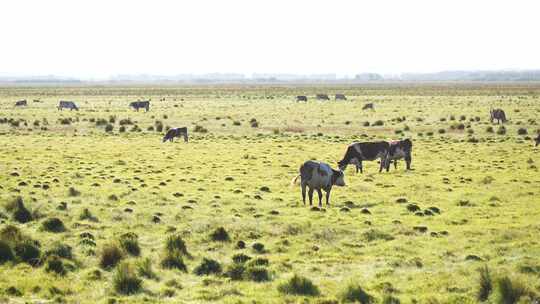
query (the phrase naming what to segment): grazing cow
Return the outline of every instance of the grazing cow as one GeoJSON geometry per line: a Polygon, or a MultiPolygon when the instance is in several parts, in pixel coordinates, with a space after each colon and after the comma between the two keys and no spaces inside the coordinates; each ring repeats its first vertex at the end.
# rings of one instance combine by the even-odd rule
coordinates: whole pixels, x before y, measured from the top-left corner
{"type": "Polygon", "coordinates": [[[147,101],[141,101],[131,102],[129,106],[133,108],[138,111],[139,111],[140,108],[144,108],[146,111],[147,113],[149,110],[150,102],[149,100],[147,101]]]}
{"type": "Polygon", "coordinates": [[[370,161],[380,159],[380,167],[379,172],[382,172],[384,164],[384,161],[389,149],[389,144],[383,140],[379,142],[356,142],[349,145],[343,158],[343,159],[338,162],[339,169],[343,171],[346,169],[347,165],[352,164],[356,165],[356,172],[361,171],[359,172],[363,173],[362,161],[370,161]]]}
{"type": "Polygon", "coordinates": [[[507,121],[505,113],[502,109],[491,109],[490,112],[490,119],[492,124],[494,120],[497,120],[498,125],[500,122],[504,123],[507,121]]]}
{"type": "Polygon", "coordinates": [[[27,100],[20,100],[16,102],[15,105],[16,106],[27,106],[27,100]]]}
{"type": "Polygon", "coordinates": [[[163,138],[163,142],[165,142],[168,140],[172,142],[173,142],[174,137],[178,137],[179,139],[182,135],[183,137],[185,142],[188,142],[188,134],[187,127],[181,127],[177,128],[173,128],[168,130],[163,138]]]}
{"type": "Polygon", "coordinates": [[[316,189],[319,199],[319,207],[322,207],[322,193],[321,189],[326,192],[326,205],[329,206],[329,199],[331,190],[333,185],[340,186],[345,186],[344,175],[342,171],[335,170],[325,163],[308,160],[299,168],[300,174],[293,179],[293,184],[295,184],[299,176],[300,177],[303,203],[306,204],[306,187],[308,187],[309,202],[312,206],[313,193],[316,189]]]}
{"type": "Polygon", "coordinates": [[[369,103],[365,104],[362,108],[362,110],[366,110],[369,109],[374,110],[374,104],[372,103],[369,103]]]}
{"type": "Polygon", "coordinates": [[[540,143],[540,132],[537,137],[535,139],[535,146],[538,146],[540,143]]]}
{"type": "Polygon", "coordinates": [[[317,94],[316,96],[317,100],[330,100],[327,94],[317,94]]]}
{"type": "Polygon", "coordinates": [[[79,110],[78,108],[73,101],[60,101],[58,106],[58,110],[62,110],[63,108],[70,109],[70,111],[74,109],[78,111],[79,110]]]}
{"type": "Polygon", "coordinates": [[[303,101],[307,102],[307,96],[299,95],[300,96],[296,96],[296,101],[298,102],[303,101]]]}
{"type": "Polygon", "coordinates": [[[335,96],[335,100],[347,100],[346,96],[343,94],[336,94],[335,96]]]}
{"type": "Polygon", "coordinates": [[[406,162],[406,166],[407,170],[411,169],[410,165],[412,160],[411,154],[412,150],[412,142],[408,139],[403,140],[389,142],[389,149],[384,161],[387,172],[389,171],[390,164],[393,160],[395,169],[397,169],[397,160],[404,158],[406,162]]]}

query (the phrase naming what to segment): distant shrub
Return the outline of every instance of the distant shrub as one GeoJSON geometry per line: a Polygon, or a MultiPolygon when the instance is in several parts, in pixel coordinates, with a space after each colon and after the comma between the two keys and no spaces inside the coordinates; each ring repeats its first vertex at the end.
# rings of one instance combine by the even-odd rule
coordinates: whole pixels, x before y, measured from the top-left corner
{"type": "Polygon", "coordinates": [[[41,229],[45,231],[52,232],[56,233],[65,231],[66,230],[64,225],[62,221],[58,218],[53,217],[55,218],[50,218],[46,219],[42,222],[41,229]]]}
{"type": "Polygon", "coordinates": [[[449,119],[452,121],[456,120],[455,119],[455,116],[453,115],[451,115],[449,119]]]}
{"type": "Polygon", "coordinates": [[[111,124],[107,124],[105,128],[105,131],[108,132],[112,132],[114,128],[115,127],[111,124]]]}
{"type": "Polygon", "coordinates": [[[25,206],[21,197],[17,197],[6,205],[6,211],[11,212],[14,220],[20,223],[25,223],[30,222],[33,218],[32,214],[25,206]]]}
{"type": "Polygon", "coordinates": [[[490,133],[494,133],[494,130],[492,126],[488,126],[490,127],[487,127],[486,132],[490,133]]]}
{"type": "Polygon", "coordinates": [[[87,220],[95,222],[99,221],[98,220],[91,212],[88,208],[84,208],[82,212],[79,217],[80,220],[87,220]]]}
{"type": "Polygon", "coordinates": [[[381,303],[384,304],[401,304],[401,301],[397,298],[391,295],[387,294],[385,295],[384,295],[381,303]]]}
{"type": "Polygon", "coordinates": [[[145,277],[149,279],[157,279],[157,276],[152,267],[152,262],[150,258],[146,258],[142,260],[138,262],[137,261],[136,267],[137,265],[137,272],[139,276],[145,277]]]}
{"type": "Polygon", "coordinates": [[[210,238],[214,241],[230,241],[230,238],[228,233],[223,227],[219,227],[213,231],[210,235],[210,238]]]}
{"type": "Polygon", "coordinates": [[[174,252],[177,251],[182,254],[185,255],[189,255],[185,242],[183,240],[180,235],[172,235],[167,238],[166,243],[166,248],[165,246],[166,251],[170,252],[174,252]]]}
{"type": "Polygon", "coordinates": [[[156,121],[155,123],[155,127],[157,132],[162,132],[164,127],[162,122],[160,121],[156,121]]]}
{"type": "Polygon", "coordinates": [[[126,233],[122,235],[121,235],[119,239],[119,243],[121,248],[130,255],[135,256],[139,256],[140,254],[140,249],[137,235],[133,233],[126,233]]]}
{"type": "Polygon", "coordinates": [[[500,126],[497,131],[498,136],[499,135],[503,135],[506,134],[506,128],[504,126],[500,126]]]}
{"type": "Polygon", "coordinates": [[[128,125],[133,125],[134,123],[132,122],[130,118],[125,118],[127,119],[121,119],[119,122],[119,123],[121,126],[128,125]]]}
{"type": "Polygon", "coordinates": [[[364,121],[362,125],[365,127],[369,127],[370,126],[370,122],[369,121],[365,121],[365,123],[364,121]]]}
{"type": "Polygon", "coordinates": [[[108,124],[108,121],[106,119],[102,118],[98,118],[95,123],[97,127],[98,126],[102,126],[108,124]]]}
{"type": "Polygon", "coordinates": [[[379,120],[375,121],[372,125],[373,126],[383,126],[384,124],[385,123],[381,120],[379,120]]]}
{"type": "Polygon", "coordinates": [[[80,196],[81,192],[75,189],[74,187],[70,187],[68,190],[68,195],[72,197],[80,196]]]}
{"type": "Polygon", "coordinates": [[[482,302],[487,300],[493,289],[491,276],[489,270],[487,266],[482,267],[480,270],[479,288],[477,294],[477,299],[482,302]]]}
{"type": "Polygon", "coordinates": [[[15,253],[18,258],[23,262],[27,263],[33,266],[36,266],[40,264],[41,251],[38,244],[34,241],[30,239],[24,239],[16,244],[14,248],[15,253]]]}
{"type": "Polygon", "coordinates": [[[116,292],[127,295],[134,294],[140,291],[142,284],[142,280],[138,278],[135,272],[130,264],[126,263],[122,263],[117,267],[113,277],[113,285],[116,292]]]}
{"type": "Polygon", "coordinates": [[[365,304],[369,304],[373,303],[375,299],[370,295],[364,291],[360,285],[356,284],[351,284],[346,287],[346,289],[342,292],[341,297],[341,299],[343,303],[349,303],[349,302],[365,304]]]}
{"type": "Polygon", "coordinates": [[[241,122],[239,121],[233,121],[233,125],[236,126],[240,126],[241,124],[241,122]]]}
{"type": "Polygon", "coordinates": [[[147,129],[147,131],[151,131],[149,132],[154,131],[154,127],[153,126],[149,126],[147,129]]]}
{"type": "Polygon", "coordinates": [[[50,249],[45,252],[45,256],[57,256],[61,258],[67,259],[71,259],[73,258],[72,247],[66,244],[58,242],[55,243],[54,242],[50,249]]]}
{"type": "Polygon", "coordinates": [[[371,242],[377,240],[382,240],[389,241],[394,239],[395,238],[391,235],[387,233],[375,229],[371,229],[361,234],[366,241],[371,242]]]}
{"type": "Polygon", "coordinates": [[[518,303],[522,297],[526,297],[529,293],[528,289],[520,282],[511,280],[508,276],[504,276],[497,281],[498,303],[505,304],[511,304],[518,303]]]}
{"type": "Polygon", "coordinates": [[[116,116],[112,115],[110,116],[109,117],[109,122],[110,124],[114,124],[116,121],[116,116]]]}
{"type": "Polygon", "coordinates": [[[0,265],[1,265],[9,261],[13,261],[15,257],[9,244],[5,241],[1,239],[0,240],[0,265]]]}
{"type": "Polygon", "coordinates": [[[203,259],[203,260],[200,265],[199,265],[194,269],[194,273],[199,276],[206,275],[215,274],[219,274],[223,271],[222,270],[221,264],[217,261],[212,259],[204,258],[203,259]]]}
{"type": "Polygon", "coordinates": [[[124,133],[126,130],[125,125],[124,127],[123,125],[119,127],[119,131],[120,133],[124,133]]]}
{"type": "Polygon", "coordinates": [[[519,136],[520,135],[526,135],[528,133],[526,128],[519,128],[517,132],[519,136]]]}
{"type": "Polygon", "coordinates": [[[242,264],[252,259],[248,256],[242,253],[240,253],[235,255],[232,258],[233,262],[242,264]]]}
{"type": "Polygon", "coordinates": [[[259,253],[263,253],[265,251],[264,244],[257,242],[253,244],[252,247],[254,250],[255,251],[259,253]]]}
{"type": "Polygon", "coordinates": [[[244,278],[244,274],[246,269],[245,265],[237,263],[234,263],[228,267],[224,275],[232,280],[237,280],[235,281],[241,280],[244,278]]]}
{"type": "Polygon", "coordinates": [[[312,296],[316,296],[320,294],[319,288],[311,282],[312,281],[304,277],[299,276],[295,274],[294,276],[287,281],[283,283],[278,286],[278,291],[284,294],[312,296]]]}
{"type": "Polygon", "coordinates": [[[166,252],[165,255],[161,261],[161,265],[163,268],[170,269],[176,269],[185,272],[187,272],[187,268],[183,260],[182,255],[178,250],[176,250],[171,252],[169,251],[166,252]]]}
{"type": "Polygon", "coordinates": [[[100,261],[99,263],[101,268],[105,269],[109,269],[115,267],[124,257],[124,255],[119,247],[115,244],[108,244],[103,247],[100,257],[100,261]]]}
{"type": "Polygon", "coordinates": [[[71,123],[71,119],[67,118],[62,118],[58,119],[59,123],[63,125],[70,125],[71,123]]]}
{"type": "Polygon", "coordinates": [[[193,131],[199,133],[207,133],[208,131],[207,129],[199,125],[197,125],[195,126],[193,131]]]}
{"type": "Polygon", "coordinates": [[[269,264],[269,263],[268,259],[259,257],[254,259],[250,261],[249,261],[248,265],[251,266],[268,266],[269,264]]]}
{"type": "Polygon", "coordinates": [[[466,120],[466,116],[465,115],[461,115],[459,119],[461,121],[465,121],[466,120]]]}
{"type": "Polygon", "coordinates": [[[64,276],[67,272],[62,261],[59,257],[55,256],[51,256],[47,258],[46,263],[45,271],[54,273],[58,275],[64,276]]]}
{"type": "Polygon", "coordinates": [[[246,280],[248,280],[256,282],[261,282],[270,281],[270,275],[268,271],[265,267],[255,266],[250,266],[246,268],[244,275],[246,280]]]}
{"type": "Polygon", "coordinates": [[[471,129],[469,129],[468,128],[467,133],[472,135],[473,133],[474,135],[474,131],[471,127],[471,129]]]}

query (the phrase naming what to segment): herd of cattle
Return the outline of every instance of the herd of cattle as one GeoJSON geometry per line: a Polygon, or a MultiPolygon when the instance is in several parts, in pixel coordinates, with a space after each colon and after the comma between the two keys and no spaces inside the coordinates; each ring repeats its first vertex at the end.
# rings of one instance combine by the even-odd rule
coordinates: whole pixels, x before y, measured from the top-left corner
{"type": "MultiPolygon", "coordinates": [[[[310,160],[305,162],[299,169],[299,174],[293,180],[294,185],[300,177],[300,180],[303,203],[306,204],[306,188],[311,206],[313,197],[313,192],[317,191],[319,199],[319,207],[322,207],[322,190],[324,190],[326,195],[326,204],[329,205],[329,199],[331,190],[333,186],[345,186],[345,181],[344,172],[348,165],[355,165],[357,174],[359,171],[363,174],[363,161],[370,161],[379,160],[379,173],[384,169],[388,172],[392,161],[394,164],[394,168],[397,169],[397,160],[404,159],[406,163],[406,169],[410,171],[412,159],[411,155],[412,151],[412,143],[410,139],[396,141],[360,142],[351,143],[347,148],[344,156],[338,163],[338,170],[333,169],[327,163],[310,160]]],[[[182,138],[188,143],[188,132],[187,127],[180,127],[168,129],[162,140],[164,142],[168,141],[172,142],[175,137],[182,138]]],[[[501,109],[490,109],[490,122],[505,123],[507,119],[505,112],[501,109]]],[[[150,108],[150,100],[131,102],[128,106],[138,111],[143,108],[148,112],[150,108]]],[[[75,110],[80,110],[73,101],[60,101],[58,105],[58,110],[66,109],[75,110]]],[[[330,100],[327,94],[316,94],[316,100],[330,100]]],[[[27,106],[27,100],[20,100],[15,103],[15,106],[27,106]]],[[[344,94],[335,94],[335,100],[347,100],[344,94]]],[[[363,106],[363,110],[370,109],[374,109],[373,103],[368,103],[363,106]]],[[[296,101],[308,101],[307,96],[296,96],[296,101]]],[[[540,133],[535,139],[535,146],[540,145],[540,133]]],[[[34,102],[42,102],[39,100],[34,100],[34,102]]]]}

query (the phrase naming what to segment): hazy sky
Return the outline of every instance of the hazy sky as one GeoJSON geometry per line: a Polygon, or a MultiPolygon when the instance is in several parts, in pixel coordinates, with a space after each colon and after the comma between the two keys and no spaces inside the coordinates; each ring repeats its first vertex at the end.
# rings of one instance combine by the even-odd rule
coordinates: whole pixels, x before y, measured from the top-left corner
{"type": "Polygon", "coordinates": [[[165,74],[223,72],[254,73],[332,73],[353,75],[360,72],[398,73],[466,69],[540,69],[540,1],[420,0],[373,1],[223,0],[133,1],[103,0],[1,0],[0,5],[0,74],[35,75],[51,74],[84,77],[105,77],[116,74],[165,74]]]}

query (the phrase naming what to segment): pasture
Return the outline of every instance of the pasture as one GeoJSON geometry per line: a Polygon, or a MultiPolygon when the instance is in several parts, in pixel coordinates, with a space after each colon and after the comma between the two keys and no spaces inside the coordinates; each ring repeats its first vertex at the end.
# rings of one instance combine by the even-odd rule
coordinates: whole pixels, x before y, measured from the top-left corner
{"type": "Polygon", "coordinates": [[[540,296],[540,195],[539,150],[532,142],[540,127],[540,84],[451,84],[401,85],[271,86],[209,86],[0,87],[0,302],[14,303],[54,301],[72,303],[299,303],[339,303],[353,300],[378,303],[478,303],[482,268],[488,266],[493,290],[486,296],[489,303],[505,303],[501,282],[508,282],[514,290],[520,289],[525,304],[540,296]],[[413,140],[412,171],[406,171],[404,161],[380,174],[377,162],[364,162],[364,174],[356,174],[352,165],[345,172],[346,187],[332,189],[331,204],[320,209],[302,205],[299,185],[290,186],[301,164],[310,158],[326,162],[336,168],[348,145],[355,141],[403,139],[413,140]],[[167,127],[188,127],[190,141],[160,142],[167,127]],[[509,121],[502,127],[489,121],[489,108],[504,108],[509,121]],[[129,102],[152,99],[149,113],[128,108],[129,102]],[[74,100],[80,111],[57,110],[58,100],[74,100]],[[329,94],[331,101],[316,101],[315,94],[329,94]],[[14,107],[16,100],[28,99],[27,107],[14,107]],[[334,101],[335,93],[344,93],[347,101],[334,101]],[[296,95],[306,95],[309,102],[296,102],[296,95]],[[361,110],[366,103],[374,103],[374,110],[361,110]],[[294,274],[312,281],[291,280],[294,274]]]}

